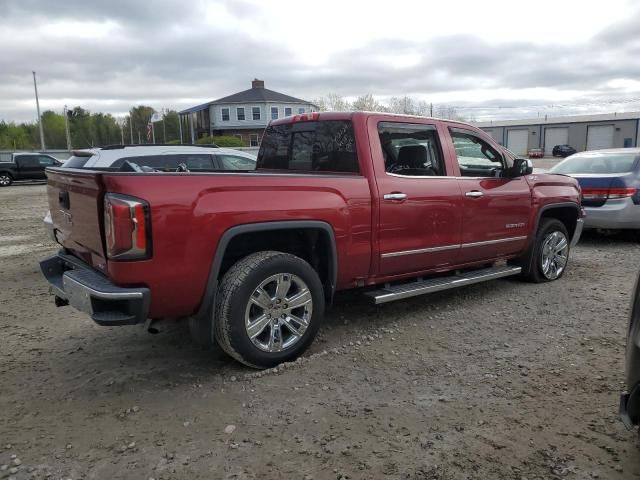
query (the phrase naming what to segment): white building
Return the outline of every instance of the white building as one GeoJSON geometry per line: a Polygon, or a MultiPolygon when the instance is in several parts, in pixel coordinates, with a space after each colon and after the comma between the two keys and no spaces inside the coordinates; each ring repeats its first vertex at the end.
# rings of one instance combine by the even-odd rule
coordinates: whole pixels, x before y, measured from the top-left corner
{"type": "Polygon", "coordinates": [[[310,102],[265,88],[262,80],[254,79],[251,84],[252,88],[203,104],[192,107],[179,112],[180,118],[186,131],[190,132],[194,139],[207,135],[232,135],[241,137],[246,146],[258,146],[265,128],[271,120],[308,112],[317,111],[317,106],[310,102]]]}

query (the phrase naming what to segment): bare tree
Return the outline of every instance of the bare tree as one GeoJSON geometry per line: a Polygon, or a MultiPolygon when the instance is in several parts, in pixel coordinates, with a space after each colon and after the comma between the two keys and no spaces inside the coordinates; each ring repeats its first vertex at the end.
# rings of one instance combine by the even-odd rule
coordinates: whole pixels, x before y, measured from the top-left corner
{"type": "Polygon", "coordinates": [[[451,120],[458,120],[463,121],[466,119],[460,115],[454,107],[450,105],[443,104],[436,106],[435,111],[435,117],[451,120]]]}
{"type": "Polygon", "coordinates": [[[382,112],[387,111],[387,107],[378,102],[372,94],[366,94],[361,96],[360,96],[354,101],[352,105],[352,109],[356,111],[378,111],[382,112]]]}
{"type": "Polygon", "coordinates": [[[320,111],[348,111],[353,109],[351,104],[345,99],[341,96],[335,93],[330,93],[325,97],[321,97],[312,102],[317,105],[320,111]]]}
{"type": "Polygon", "coordinates": [[[401,97],[391,97],[387,103],[387,111],[394,113],[423,116],[427,116],[430,112],[430,105],[424,101],[420,101],[408,96],[401,97]]]}

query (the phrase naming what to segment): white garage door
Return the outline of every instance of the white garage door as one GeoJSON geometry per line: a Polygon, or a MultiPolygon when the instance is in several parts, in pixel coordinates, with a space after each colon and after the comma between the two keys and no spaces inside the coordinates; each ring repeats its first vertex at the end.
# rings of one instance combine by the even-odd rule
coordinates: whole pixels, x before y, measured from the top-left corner
{"type": "Polygon", "coordinates": [[[593,150],[611,148],[613,147],[614,126],[610,125],[604,126],[589,126],[587,133],[587,150],[593,150]]]}
{"type": "Polygon", "coordinates": [[[494,130],[490,130],[490,134],[495,141],[499,143],[502,143],[502,136],[500,131],[496,129],[492,129],[494,130]]]}
{"type": "Polygon", "coordinates": [[[528,130],[518,129],[520,130],[508,130],[507,135],[507,148],[517,155],[521,155],[525,156],[528,152],[528,130]]]}
{"type": "Polygon", "coordinates": [[[551,156],[553,147],[557,145],[563,145],[568,144],[568,128],[554,127],[556,128],[545,128],[545,154],[551,156]]]}

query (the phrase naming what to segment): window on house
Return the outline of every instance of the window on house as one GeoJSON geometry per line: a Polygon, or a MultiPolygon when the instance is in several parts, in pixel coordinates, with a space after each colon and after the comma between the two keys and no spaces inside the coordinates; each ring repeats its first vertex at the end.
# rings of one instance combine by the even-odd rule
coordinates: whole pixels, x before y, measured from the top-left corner
{"type": "Polygon", "coordinates": [[[252,107],[252,116],[253,120],[260,120],[261,118],[261,116],[260,107],[252,107]]]}
{"type": "Polygon", "coordinates": [[[279,115],[278,107],[271,107],[271,119],[278,119],[278,113],[279,115]]]}
{"type": "Polygon", "coordinates": [[[244,107],[238,107],[236,110],[237,116],[237,120],[242,121],[246,120],[245,119],[245,111],[244,107]]]}
{"type": "Polygon", "coordinates": [[[303,114],[305,113],[305,109],[304,107],[300,107],[298,110],[298,114],[303,114]]]}
{"type": "Polygon", "coordinates": [[[228,108],[222,108],[221,111],[222,117],[222,121],[229,121],[230,119],[230,109],[228,108]]]}
{"type": "Polygon", "coordinates": [[[253,147],[258,147],[259,145],[259,139],[257,134],[251,134],[250,137],[250,146],[253,147]]]}
{"type": "Polygon", "coordinates": [[[285,113],[285,117],[291,116],[292,114],[292,108],[290,107],[285,107],[284,111],[285,113]]]}
{"type": "Polygon", "coordinates": [[[355,146],[355,140],[351,121],[312,121],[281,125],[272,125],[266,129],[258,156],[258,168],[315,172],[334,172],[357,173],[359,169],[355,146]]]}

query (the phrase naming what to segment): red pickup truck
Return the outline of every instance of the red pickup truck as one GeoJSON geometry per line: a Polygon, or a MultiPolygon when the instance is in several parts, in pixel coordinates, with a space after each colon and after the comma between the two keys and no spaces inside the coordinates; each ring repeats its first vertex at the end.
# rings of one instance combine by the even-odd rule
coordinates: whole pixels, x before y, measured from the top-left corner
{"type": "Polygon", "coordinates": [[[193,336],[202,344],[218,344],[233,357],[252,367],[263,368],[296,358],[310,345],[323,319],[324,310],[337,290],[359,288],[376,304],[516,274],[535,282],[557,280],[566,269],[570,247],[578,241],[582,228],[581,192],[576,180],[563,175],[533,174],[530,160],[514,158],[483,131],[464,123],[419,117],[363,112],[306,114],[273,121],[264,133],[255,171],[147,172],[130,165],[126,171],[48,168],[48,195],[56,239],[64,248],[40,263],[59,305],[71,304],[102,325],[148,323],[165,318],[188,318],[193,336]]]}

